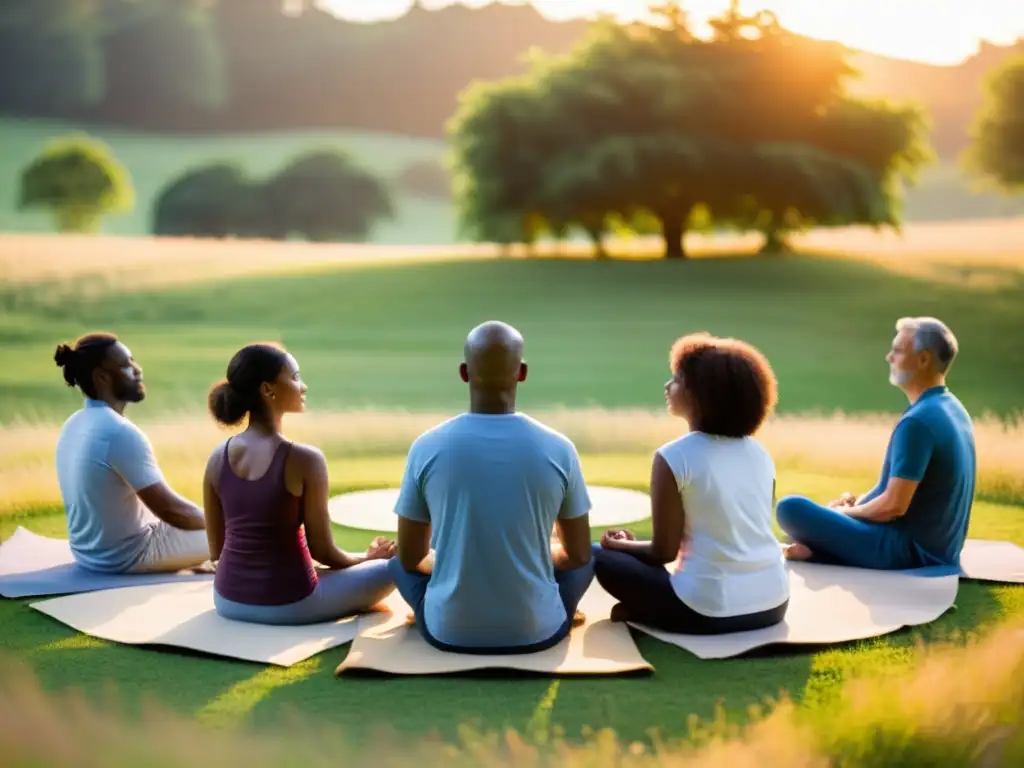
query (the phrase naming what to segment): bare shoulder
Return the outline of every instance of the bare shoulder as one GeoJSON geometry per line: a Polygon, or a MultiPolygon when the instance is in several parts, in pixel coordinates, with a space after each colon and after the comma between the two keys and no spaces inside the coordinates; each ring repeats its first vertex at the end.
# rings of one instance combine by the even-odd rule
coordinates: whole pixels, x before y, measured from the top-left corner
{"type": "Polygon", "coordinates": [[[228,439],[225,439],[213,449],[208,458],[206,466],[206,474],[208,479],[216,478],[222,468],[228,439]]]}
{"type": "Polygon", "coordinates": [[[289,459],[298,468],[304,471],[321,471],[326,468],[326,458],[322,451],[315,446],[299,443],[292,443],[289,459]]]}

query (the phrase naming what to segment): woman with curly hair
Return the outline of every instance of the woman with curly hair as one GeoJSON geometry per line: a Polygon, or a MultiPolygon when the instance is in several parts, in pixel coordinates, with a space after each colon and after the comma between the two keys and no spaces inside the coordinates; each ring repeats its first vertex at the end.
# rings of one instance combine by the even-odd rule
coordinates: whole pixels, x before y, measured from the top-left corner
{"type": "Polygon", "coordinates": [[[659,447],[654,457],[650,484],[653,532],[651,541],[639,541],[627,530],[608,530],[595,548],[595,577],[618,602],[612,613],[613,621],[631,621],[675,633],[707,635],[747,631],[775,625],[784,619],[789,600],[788,579],[782,549],[771,528],[775,494],[775,466],[769,453],[753,436],[774,409],[777,399],[777,382],[768,360],[750,344],[700,333],[678,339],[670,351],[671,378],[664,387],[668,410],[689,423],[690,432],[659,447]],[[676,562],[671,572],[665,565],[676,562]]]}

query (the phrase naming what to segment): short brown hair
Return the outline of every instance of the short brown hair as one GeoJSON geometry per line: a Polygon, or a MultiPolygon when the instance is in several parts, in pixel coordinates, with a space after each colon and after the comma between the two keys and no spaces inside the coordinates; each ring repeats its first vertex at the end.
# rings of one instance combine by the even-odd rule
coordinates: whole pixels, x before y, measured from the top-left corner
{"type": "Polygon", "coordinates": [[[707,333],[695,333],[680,338],[673,344],[670,354],[670,368],[674,375],[678,375],[694,410],[692,429],[713,435],[738,438],[754,434],[774,410],[777,402],[777,380],[769,362],[761,352],[749,344],[736,339],[715,337],[707,333]]]}

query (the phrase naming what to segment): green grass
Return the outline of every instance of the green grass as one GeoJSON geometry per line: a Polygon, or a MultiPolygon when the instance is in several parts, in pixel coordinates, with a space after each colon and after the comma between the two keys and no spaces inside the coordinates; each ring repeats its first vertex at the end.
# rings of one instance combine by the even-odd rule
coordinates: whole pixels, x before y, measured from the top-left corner
{"type": "MultiPolygon", "coordinates": [[[[498,260],[391,267],[355,267],[319,274],[255,278],[129,295],[84,295],[72,285],[0,289],[5,312],[0,317],[0,422],[33,416],[57,423],[80,404],[78,394],[65,388],[51,359],[54,343],[95,327],[110,328],[123,336],[144,364],[151,396],[138,414],[202,409],[207,388],[240,344],[259,338],[279,338],[295,351],[306,375],[313,408],[462,408],[466,393],[456,374],[463,337],[471,325],[494,316],[512,322],[525,331],[531,374],[520,399],[525,410],[559,405],[660,408],[670,342],[680,334],[699,329],[741,336],[763,348],[777,369],[783,411],[901,411],[906,401],[886,383],[884,356],[898,315],[935,314],[949,321],[963,345],[952,386],[973,412],[1014,413],[1021,409],[1019,331],[1024,314],[1019,288],[979,291],[898,276],[870,264],[795,257],[780,260],[706,259],[689,263],[498,260]]],[[[365,741],[385,723],[407,737],[435,732],[450,740],[466,722],[488,729],[558,727],[574,738],[586,728],[613,727],[623,741],[647,740],[652,729],[670,737],[686,737],[691,714],[709,719],[720,701],[731,718],[744,721],[749,706],[786,692],[809,712],[835,708],[842,683],[853,675],[886,673],[911,663],[917,638],[933,641],[984,631],[1007,618],[1024,617],[1024,588],[964,582],[953,611],[927,626],[841,647],[707,663],[644,635],[636,635],[641,653],[658,669],[655,675],[626,679],[566,679],[483,677],[409,679],[333,677],[348,647],[333,649],[286,670],[178,652],[121,646],[85,637],[27,607],[28,601],[0,601],[1,651],[29,664],[47,691],[80,690],[96,701],[112,688],[130,718],[148,698],[203,723],[271,728],[297,712],[365,741]]],[[[838,465],[830,472],[787,469],[780,474],[780,494],[801,491],[823,500],[873,482],[838,465]]],[[[400,479],[401,455],[366,461],[331,456],[334,490],[400,479]]],[[[1024,543],[1024,507],[978,501],[970,535],[1024,543]]],[[[58,507],[27,504],[28,513],[0,516],[0,539],[20,524],[47,535],[64,535],[63,517],[58,507]]],[[[645,488],[650,454],[621,458],[615,483],[645,488]]],[[[361,548],[373,534],[337,528],[340,545],[361,548]]],[[[612,468],[589,472],[599,459],[584,456],[585,471],[597,481],[612,468]]]]}
{"type": "MultiPolygon", "coordinates": [[[[486,730],[512,728],[527,734],[540,725],[561,729],[574,740],[587,728],[613,728],[623,741],[648,740],[652,729],[670,740],[687,737],[690,715],[712,719],[720,702],[731,720],[745,722],[748,706],[778,699],[783,690],[800,706],[820,709],[836,706],[841,684],[851,676],[892,671],[909,663],[918,640],[943,641],[1024,614],[1024,587],[964,582],[953,610],[932,624],[867,641],[821,650],[763,653],[747,659],[707,662],[634,631],[640,652],[656,667],[656,674],[632,678],[562,679],[479,676],[425,678],[335,677],[332,672],[348,651],[348,646],[333,649],[286,670],[174,651],[121,646],[83,636],[28,607],[28,600],[0,600],[0,626],[4,627],[3,650],[30,665],[47,691],[80,690],[96,701],[112,688],[125,712],[134,714],[147,699],[210,724],[275,727],[291,712],[327,722],[356,741],[372,738],[375,728],[386,724],[407,736],[434,733],[454,741],[461,725],[472,724],[486,730]]],[[[1008,539],[1024,546],[1024,509],[984,503],[976,507],[971,536],[1008,539]]],[[[31,517],[0,517],[0,539],[10,535],[18,523],[45,535],[64,536],[63,515],[57,510],[39,510],[31,517]]],[[[336,528],[336,538],[341,546],[361,549],[374,534],[336,528]]],[[[839,481],[823,479],[810,490],[817,495],[836,494],[847,487],[839,481]]],[[[784,492],[792,489],[791,480],[782,478],[784,492]]]]}
{"type": "MultiPolygon", "coordinates": [[[[445,144],[440,141],[359,131],[297,131],[215,136],[183,136],[68,124],[55,121],[0,119],[0,210],[0,231],[51,232],[53,224],[46,215],[21,213],[16,210],[18,181],[21,169],[37,154],[48,140],[83,129],[109,144],[131,174],[137,193],[136,208],[127,214],[109,218],[103,226],[106,233],[121,235],[148,235],[153,200],[170,180],[195,165],[226,159],[240,160],[257,175],[269,174],[295,153],[324,144],[345,148],[367,167],[391,180],[410,162],[441,159],[445,144]]],[[[970,182],[956,165],[945,163],[922,171],[919,183],[908,191],[904,210],[907,222],[970,218],[996,218],[1024,214],[1024,201],[992,193],[973,192],[970,182]]],[[[422,200],[407,194],[399,194],[397,219],[381,224],[371,239],[379,243],[448,244],[455,238],[455,213],[448,203],[422,200]]]]}
{"type": "Polygon", "coordinates": [[[282,340],[297,356],[310,390],[311,408],[462,408],[466,392],[456,375],[464,336],[474,324],[494,317],[516,324],[525,334],[531,376],[521,390],[521,407],[584,406],[661,408],[669,345],[681,334],[699,330],[741,337],[759,346],[769,357],[780,380],[779,412],[898,412],[906,406],[902,395],[888,384],[885,358],[898,316],[920,314],[937,315],[950,324],[962,344],[951,385],[972,413],[1013,414],[1024,407],[1019,383],[1024,350],[1018,339],[1024,318],[1019,275],[1004,289],[982,291],[902,277],[868,263],[797,257],[777,260],[703,259],[683,264],[658,261],[494,260],[421,264],[395,268],[356,267],[319,274],[261,277],[133,294],[85,296],[74,286],[0,287],[7,311],[0,315],[0,339],[6,364],[0,368],[0,424],[21,417],[61,419],[78,405],[78,395],[65,387],[52,359],[54,345],[91,329],[109,329],[121,335],[144,367],[150,398],[138,413],[203,410],[207,388],[223,375],[231,355],[244,343],[267,338],[282,340]]]}

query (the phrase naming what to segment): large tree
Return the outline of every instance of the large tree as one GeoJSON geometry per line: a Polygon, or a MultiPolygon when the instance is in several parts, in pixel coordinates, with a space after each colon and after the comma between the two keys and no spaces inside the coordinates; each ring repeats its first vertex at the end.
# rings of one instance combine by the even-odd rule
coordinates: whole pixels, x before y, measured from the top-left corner
{"type": "Polygon", "coordinates": [[[972,145],[965,155],[965,163],[972,173],[1005,190],[1012,192],[1024,191],[1024,56],[1012,60],[993,71],[986,83],[986,98],[976,117],[972,130],[972,145]]]}
{"type": "Polygon", "coordinates": [[[781,245],[785,232],[815,226],[861,223],[875,226],[897,224],[901,186],[929,156],[921,142],[926,126],[916,110],[851,99],[844,95],[844,80],[853,73],[841,46],[796,35],[781,27],[770,14],[742,15],[736,4],[714,21],[711,39],[698,39],[688,28],[685,15],[675,3],[661,7],[662,23],[650,25],[597,24],[580,46],[561,60],[536,62],[531,73],[514,81],[479,87],[453,124],[456,166],[462,180],[461,210],[470,221],[509,219],[531,225],[505,229],[533,237],[544,224],[550,231],[575,226],[589,235],[600,253],[603,232],[630,222],[656,220],[665,241],[665,257],[685,257],[685,235],[701,217],[708,225],[754,228],[765,233],[768,250],[781,245]]]}

